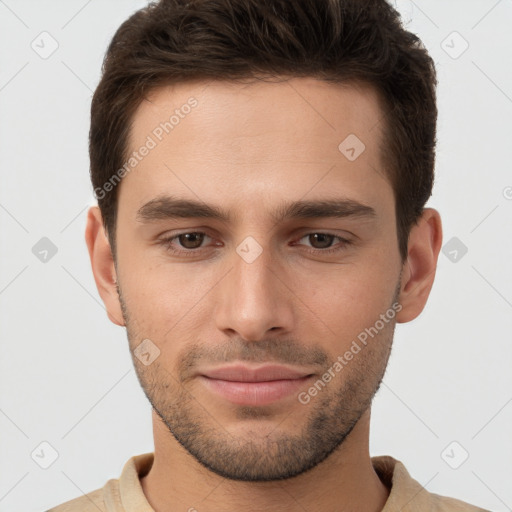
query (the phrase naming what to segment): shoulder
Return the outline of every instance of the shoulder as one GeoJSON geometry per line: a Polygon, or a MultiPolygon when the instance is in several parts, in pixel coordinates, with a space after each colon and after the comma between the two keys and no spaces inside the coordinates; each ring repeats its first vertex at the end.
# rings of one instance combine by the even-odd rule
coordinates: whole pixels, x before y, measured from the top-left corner
{"type": "Polygon", "coordinates": [[[104,487],[90,492],[49,509],[47,512],[108,512],[118,510],[119,500],[119,493],[118,480],[112,479],[106,483],[104,487]]]}
{"type": "Polygon", "coordinates": [[[374,469],[382,482],[390,491],[388,499],[382,512],[394,512],[399,509],[402,512],[416,512],[420,511],[439,512],[490,512],[487,510],[452,497],[443,496],[430,492],[410,475],[402,462],[390,456],[378,456],[372,458],[372,462],[374,469]]]}
{"type": "Polygon", "coordinates": [[[47,512],[99,512],[97,511],[106,512],[105,503],[104,505],[103,489],[98,489],[96,490],[56,506],[48,510],[47,512]]]}
{"type": "Polygon", "coordinates": [[[489,512],[488,510],[484,509],[460,500],[454,498],[438,495],[439,494],[430,493],[430,497],[432,506],[432,512],[489,512]]]}

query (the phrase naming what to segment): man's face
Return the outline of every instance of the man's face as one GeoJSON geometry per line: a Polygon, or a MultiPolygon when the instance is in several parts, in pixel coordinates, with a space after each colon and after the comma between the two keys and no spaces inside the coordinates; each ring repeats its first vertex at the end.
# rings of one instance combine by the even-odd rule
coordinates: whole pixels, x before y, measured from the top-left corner
{"type": "Polygon", "coordinates": [[[183,84],[154,90],[135,112],[129,151],[155,144],[120,184],[117,225],[117,279],[131,351],[145,339],[151,357],[161,351],[149,366],[133,357],[139,380],[153,407],[178,442],[204,466],[225,477],[240,480],[269,480],[291,477],[316,466],[340,445],[369,406],[384,374],[392,342],[401,268],[395,222],[394,195],[381,164],[382,115],[375,92],[369,87],[340,86],[309,79],[293,79],[288,82],[241,84],[221,82],[183,84]],[[270,363],[297,370],[302,380],[283,379],[272,384],[234,384],[204,376],[213,369],[240,364],[255,369],[270,363]],[[192,201],[221,210],[229,217],[188,216],[188,210],[165,201],[171,199],[192,201]],[[313,202],[344,201],[338,209],[331,205],[322,213],[313,202]],[[157,129],[178,109],[173,129],[157,129]],[[285,214],[289,206],[298,201],[308,203],[285,214]],[[182,108],[192,96],[198,102],[191,108],[182,108]],[[329,369],[331,378],[318,383],[329,369]]]}

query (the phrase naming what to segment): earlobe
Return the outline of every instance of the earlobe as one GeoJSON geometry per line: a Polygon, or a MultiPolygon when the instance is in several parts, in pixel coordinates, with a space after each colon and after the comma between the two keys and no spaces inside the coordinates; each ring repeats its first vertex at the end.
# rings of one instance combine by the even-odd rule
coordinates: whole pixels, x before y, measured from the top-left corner
{"type": "Polygon", "coordinates": [[[117,290],[117,276],[111,249],[110,245],[103,226],[101,211],[98,206],[93,206],[88,210],[85,237],[91,263],[92,270],[97,288],[105,306],[109,319],[115,324],[121,326],[125,325],[123,318],[119,296],[117,290]]]}
{"type": "Polygon", "coordinates": [[[435,209],[426,208],[415,226],[411,228],[408,245],[408,256],[403,266],[401,288],[399,301],[403,308],[397,315],[397,322],[402,323],[409,322],[418,316],[424,308],[431,290],[434,281],[438,258],[442,242],[442,228],[440,215],[435,209]]]}

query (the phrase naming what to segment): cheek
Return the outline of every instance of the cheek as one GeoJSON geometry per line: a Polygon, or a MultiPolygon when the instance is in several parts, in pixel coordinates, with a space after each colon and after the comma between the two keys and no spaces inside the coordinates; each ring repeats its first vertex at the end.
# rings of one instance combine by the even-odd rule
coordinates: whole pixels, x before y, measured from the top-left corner
{"type": "MultiPolygon", "coordinates": [[[[395,254],[381,242],[342,264],[323,264],[319,262],[310,262],[294,265],[283,265],[282,278],[293,292],[287,302],[311,319],[302,326],[310,330],[320,329],[327,337],[336,336],[338,340],[349,340],[365,328],[373,324],[390,307],[397,282],[398,273],[394,266],[395,254]],[[307,307],[294,299],[294,293],[307,307]]],[[[219,283],[219,278],[229,270],[229,263],[215,262],[172,263],[162,255],[152,258],[148,256],[148,249],[140,248],[134,240],[119,250],[119,278],[122,285],[124,297],[139,334],[157,339],[174,337],[188,328],[192,320],[196,330],[211,318],[208,309],[212,307],[212,297],[216,296],[217,290],[208,295],[219,283]]]]}
{"type": "Polygon", "coordinates": [[[218,279],[219,271],[212,266],[208,272],[194,268],[194,264],[170,264],[169,262],[151,261],[142,250],[138,255],[133,250],[130,256],[119,261],[119,280],[122,285],[122,293],[134,327],[140,335],[162,340],[174,336],[185,329],[190,329],[190,323],[192,318],[195,325],[208,316],[198,316],[203,310],[206,303],[205,298],[218,279]]]}
{"type": "Polygon", "coordinates": [[[352,265],[327,273],[322,276],[318,274],[305,276],[300,280],[299,294],[314,313],[319,326],[323,325],[328,327],[327,335],[333,338],[333,343],[340,345],[349,344],[359,333],[372,326],[391,307],[398,282],[398,272],[387,264],[384,259],[380,262],[374,261],[374,265],[352,265]]]}

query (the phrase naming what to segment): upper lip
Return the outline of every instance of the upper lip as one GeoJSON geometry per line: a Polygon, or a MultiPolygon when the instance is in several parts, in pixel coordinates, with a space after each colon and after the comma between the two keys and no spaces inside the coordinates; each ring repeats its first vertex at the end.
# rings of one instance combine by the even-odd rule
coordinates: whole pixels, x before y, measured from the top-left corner
{"type": "Polygon", "coordinates": [[[279,380],[292,380],[303,378],[312,374],[306,371],[291,368],[279,365],[266,365],[254,368],[238,364],[237,365],[227,366],[216,368],[201,372],[201,375],[214,379],[241,382],[261,382],[279,380]]]}

